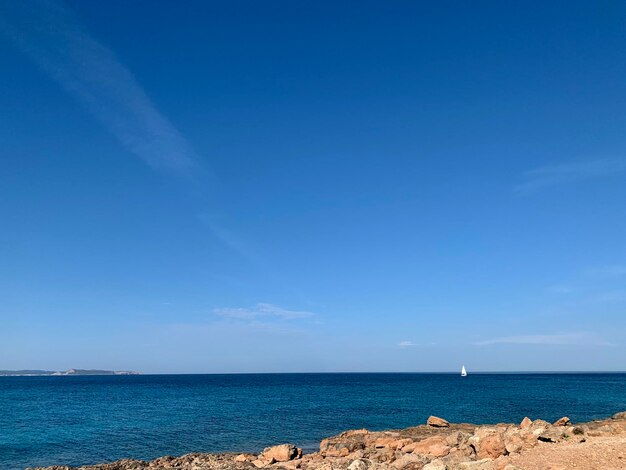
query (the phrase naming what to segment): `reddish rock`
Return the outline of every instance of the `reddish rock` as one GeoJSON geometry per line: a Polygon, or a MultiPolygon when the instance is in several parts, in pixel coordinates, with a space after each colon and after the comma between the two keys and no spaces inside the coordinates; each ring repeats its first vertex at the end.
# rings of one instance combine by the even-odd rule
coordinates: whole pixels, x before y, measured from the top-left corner
{"type": "Polygon", "coordinates": [[[450,446],[447,444],[445,436],[433,436],[408,445],[402,448],[403,452],[418,454],[429,455],[435,457],[442,457],[448,454],[450,450],[450,446]]]}
{"type": "Polygon", "coordinates": [[[379,448],[390,447],[390,443],[395,443],[396,439],[395,438],[385,437],[379,437],[381,438],[377,438],[374,442],[374,446],[375,448],[379,448]]]}
{"type": "Polygon", "coordinates": [[[474,435],[469,440],[471,446],[475,449],[478,459],[487,459],[485,458],[495,459],[506,453],[505,443],[502,435],[496,428],[492,427],[478,428],[474,435]]]}
{"type": "Polygon", "coordinates": [[[434,416],[430,416],[427,421],[427,425],[434,427],[449,427],[450,425],[448,421],[442,418],[441,418],[434,416]]]}
{"type": "Polygon", "coordinates": [[[413,440],[408,438],[400,439],[393,437],[379,437],[374,442],[374,448],[382,448],[387,447],[391,449],[399,449],[413,442],[413,440]]]}
{"type": "Polygon", "coordinates": [[[529,419],[531,418],[525,417],[524,418],[520,424],[520,428],[525,429],[529,428],[532,424],[532,420],[529,419]]]}
{"type": "Polygon", "coordinates": [[[251,462],[255,460],[256,460],[256,456],[252,454],[247,454],[243,453],[245,454],[240,454],[235,457],[234,460],[236,462],[251,462]]]}
{"type": "Polygon", "coordinates": [[[414,442],[413,439],[409,438],[402,438],[404,439],[399,439],[392,443],[392,448],[397,449],[401,449],[405,446],[410,444],[414,442]]]}
{"type": "Polygon", "coordinates": [[[496,458],[504,454],[506,450],[504,442],[501,435],[497,434],[493,434],[484,438],[480,444],[480,448],[477,454],[479,458],[496,458]]]}
{"type": "Polygon", "coordinates": [[[570,426],[571,424],[571,420],[567,417],[562,417],[553,423],[553,426],[570,426]]]}

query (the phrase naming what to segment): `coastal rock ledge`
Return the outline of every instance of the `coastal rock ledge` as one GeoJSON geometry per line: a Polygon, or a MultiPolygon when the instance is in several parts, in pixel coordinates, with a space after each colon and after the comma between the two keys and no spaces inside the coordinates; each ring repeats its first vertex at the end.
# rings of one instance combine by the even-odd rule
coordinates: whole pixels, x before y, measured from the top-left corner
{"type": "Polygon", "coordinates": [[[281,470],[545,470],[609,470],[626,469],[626,412],[616,414],[610,419],[574,424],[565,416],[552,424],[540,419],[532,420],[527,417],[518,425],[512,424],[478,425],[449,423],[442,418],[430,417],[427,424],[400,430],[375,432],[364,429],[347,431],[339,435],[322,440],[319,452],[304,455],[301,449],[291,444],[284,444],[264,449],[260,454],[217,454],[195,453],[177,457],[166,456],[148,462],[128,459],[110,463],[79,467],[56,466],[31,470],[149,470],[168,469],[201,470],[281,470]]]}

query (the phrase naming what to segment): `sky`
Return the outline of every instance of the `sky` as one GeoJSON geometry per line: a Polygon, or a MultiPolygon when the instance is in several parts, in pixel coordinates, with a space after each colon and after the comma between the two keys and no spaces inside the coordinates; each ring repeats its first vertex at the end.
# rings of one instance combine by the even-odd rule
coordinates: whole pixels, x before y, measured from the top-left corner
{"type": "Polygon", "coordinates": [[[41,369],[96,368],[161,373],[396,371],[473,371],[626,370],[626,4],[619,2],[472,2],[216,1],[210,2],[33,0],[0,4],[0,369],[41,369]]]}

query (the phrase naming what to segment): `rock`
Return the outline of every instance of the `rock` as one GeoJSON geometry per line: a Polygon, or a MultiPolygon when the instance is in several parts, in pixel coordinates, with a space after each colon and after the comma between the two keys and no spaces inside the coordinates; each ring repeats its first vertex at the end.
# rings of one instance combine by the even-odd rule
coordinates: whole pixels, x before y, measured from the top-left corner
{"type": "Polygon", "coordinates": [[[449,434],[446,438],[446,444],[452,447],[456,447],[461,446],[467,442],[470,436],[470,434],[460,431],[456,431],[449,434]]]}
{"type": "Polygon", "coordinates": [[[441,418],[434,416],[430,416],[427,421],[427,425],[429,426],[436,427],[448,427],[450,426],[449,422],[442,418],[441,418]]]}
{"type": "Polygon", "coordinates": [[[331,438],[323,439],[320,444],[320,452],[323,456],[330,457],[345,457],[355,452],[366,448],[365,440],[368,432],[348,432],[331,438]]]}
{"type": "Polygon", "coordinates": [[[168,466],[169,463],[175,459],[175,457],[171,456],[163,456],[152,461],[153,466],[168,466]]]}
{"type": "MultiPolygon", "coordinates": [[[[613,418],[572,425],[566,417],[552,424],[545,421],[525,418],[520,425],[500,424],[489,426],[477,426],[466,424],[452,424],[445,426],[422,425],[402,430],[371,432],[364,430],[348,431],[322,441],[319,452],[303,455],[301,449],[289,444],[269,447],[257,456],[250,454],[216,454],[194,453],[176,457],[162,457],[149,462],[126,459],[111,463],[78,468],[58,466],[32,470],[249,470],[407,470],[520,470],[513,462],[528,469],[561,470],[573,468],[624,468],[621,455],[616,455],[626,438],[626,412],[616,414],[613,418]],[[531,461],[525,461],[524,451],[537,447],[530,455],[531,461]],[[592,446],[606,441],[612,444],[596,450],[592,446]],[[610,465],[604,464],[605,452],[612,455],[610,465]],[[587,441],[592,445],[580,446],[577,443],[587,441]],[[603,437],[598,441],[594,436],[603,437]]],[[[442,418],[431,417],[430,422],[442,418]]]]}
{"type": "Polygon", "coordinates": [[[380,437],[375,440],[374,445],[375,448],[379,448],[390,447],[390,443],[395,443],[396,439],[395,438],[387,437],[380,437]]]}
{"type": "Polygon", "coordinates": [[[414,442],[413,439],[409,438],[402,438],[404,439],[399,439],[392,443],[391,447],[395,449],[401,449],[405,446],[410,444],[414,442]]]}
{"type": "Polygon", "coordinates": [[[321,466],[316,468],[316,470],[334,470],[332,465],[330,463],[326,463],[322,465],[321,466]]]}
{"type": "Polygon", "coordinates": [[[537,439],[544,442],[549,442],[553,443],[560,442],[563,438],[563,429],[552,427],[547,429],[538,435],[537,439]]]}
{"type": "Polygon", "coordinates": [[[425,465],[422,469],[423,470],[447,470],[447,467],[444,462],[438,459],[436,459],[425,465]]]}
{"type": "Polygon", "coordinates": [[[391,465],[394,469],[401,470],[421,469],[424,464],[428,462],[427,458],[421,455],[413,454],[405,454],[400,457],[394,461],[391,465]]]}
{"type": "Polygon", "coordinates": [[[494,459],[506,453],[505,443],[501,433],[495,428],[487,427],[477,429],[474,435],[469,440],[470,445],[475,449],[477,457],[481,459],[489,458],[494,459]]]}
{"type": "Polygon", "coordinates": [[[372,466],[372,462],[370,460],[364,459],[358,459],[353,461],[352,461],[348,467],[347,466],[347,470],[366,470],[370,467],[372,466]]]}
{"type": "Polygon", "coordinates": [[[547,428],[551,426],[551,424],[545,420],[537,419],[531,422],[531,428],[535,429],[540,428],[547,428]]]}
{"type": "Polygon", "coordinates": [[[489,459],[483,459],[476,461],[462,462],[457,465],[458,470],[494,470],[495,466],[493,460],[489,459]]]}
{"type": "Polygon", "coordinates": [[[348,454],[346,457],[352,460],[355,460],[360,459],[365,457],[365,452],[362,450],[358,450],[348,454]]]}
{"type": "Polygon", "coordinates": [[[402,448],[403,452],[418,454],[429,455],[435,457],[442,457],[448,454],[450,450],[450,446],[446,443],[446,437],[438,435],[436,435],[408,445],[402,448]]]}
{"type": "Polygon", "coordinates": [[[504,470],[504,469],[510,462],[510,457],[507,455],[503,455],[494,460],[494,470],[504,470]]]}
{"type": "Polygon", "coordinates": [[[269,463],[280,462],[284,462],[289,461],[302,456],[302,450],[291,444],[282,444],[275,446],[266,448],[259,456],[258,460],[265,461],[272,461],[269,463]]]}
{"type": "Polygon", "coordinates": [[[480,443],[480,446],[477,455],[480,458],[492,458],[494,459],[500,456],[505,454],[506,450],[504,442],[501,435],[497,434],[493,434],[484,438],[480,443]]]}
{"type": "Polygon", "coordinates": [[[612,419],[617,420],[626,420],[626,411],[622,411],[624,412],[619,412],[614,414],[612,417],[612,419]]]}
{"type": "Polygon", "coordinates": [[[553,426],[570,426],[571,424],[571,420],[567,417],[562,417],[553,423],[553,426]]]}
{"type": "Polygon", "coordinates": [[[512,453],[519,453],[524,447],[524,441],[521,436],[519,432],[514,431],[512,432],[505,433],[504,438],[504,442],[505,448],[507,453],[511,454],[512,453]]]}
{"type": "Polygon", "coordinates": [[[528,429],[537,437],[544,433],[549,429],[553,427],[552,426],[549,422],[542,420],[538,419],[533,421],[531,425],[528,429]]]}
{"type": "Polygon", "coordinates": [[[380,437],[375,440],[374,445],[375,448],[382,448],[387,447],[393,449],[399,449],[413,442],[413,440],[408,438],[400,439],[393,437],[380,437]]]}
{"type": "Polygon", "coordinates": [[[236,462],[251,462],[255,460],[256,460],[256,456],[252,454],[247,454],[243,453],[245,454],[240,454],[235,457],[234,460],[236,462]]]}
{"type": "Polygon", "coordinates": [[[325,438],[320,441],[319,451],[323,453],[324,452],[328,451],[331,448],[332,444],[330,439],[329,438],[325,438]]]}

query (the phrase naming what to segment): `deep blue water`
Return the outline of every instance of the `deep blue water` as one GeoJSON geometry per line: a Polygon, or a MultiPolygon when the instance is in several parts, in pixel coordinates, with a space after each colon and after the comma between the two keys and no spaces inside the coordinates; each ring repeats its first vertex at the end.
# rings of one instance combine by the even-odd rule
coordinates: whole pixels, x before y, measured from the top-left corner
{"type": "Polygon", "coordinates": [[[464,379],[456,374],[248,374],[242,375],[179,375],[72,377],[0,377],[0,470],[39,465],[97,463],[127,457],[149,459],[168,454],[177,455],[195,451],[255,451],[274,443],[291,442],[308,449],[314,449],[322,438],[353,428],[385,429],[406,427],[423,423],[431,413],[456,422],[488,423],[520,421],[525,415],[551,420],[567,415],[575,422],[601,418],[626,409],[626,374],[472,374],[464,379]]]}

